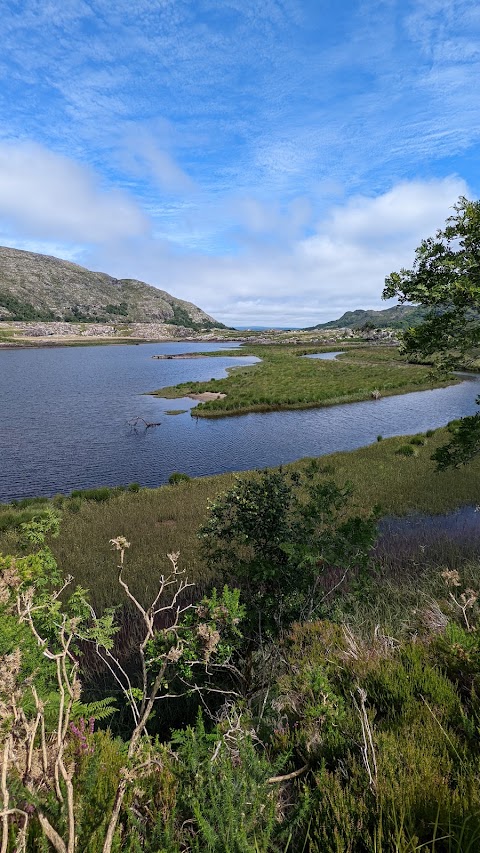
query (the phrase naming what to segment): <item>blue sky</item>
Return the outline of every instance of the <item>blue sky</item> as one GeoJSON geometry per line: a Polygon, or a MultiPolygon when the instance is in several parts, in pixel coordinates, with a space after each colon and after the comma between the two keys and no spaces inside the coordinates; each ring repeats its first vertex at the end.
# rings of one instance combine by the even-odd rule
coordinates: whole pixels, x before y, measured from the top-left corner
{"type": "Polygon", "coordinates": [[[139,278],[195,303],[230,325],[310,325],[359,307],[380,307],[384,276],[402,265],[410,265],[419,240],[441,226],[459,194],[478,197],[480,138],[480,5],[474,0],[155,0],[6,0],[2,3],[0,73],[0,244],[57,255],[119,277],[139,278]]]}

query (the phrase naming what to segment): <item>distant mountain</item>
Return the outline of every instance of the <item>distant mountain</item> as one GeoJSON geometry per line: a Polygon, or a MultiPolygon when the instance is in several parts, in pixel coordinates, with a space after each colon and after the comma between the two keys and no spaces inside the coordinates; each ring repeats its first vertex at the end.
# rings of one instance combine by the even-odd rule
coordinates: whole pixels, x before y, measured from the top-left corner
{"type": "Polygon", "coordinates": [[[158,322],[193,328],[225,328],[222,324],[193,304],[176,298],[166,292],[144,282],[132,279],[116,279],[104,273],[94,272],[70,262],[53,257],[0,246],[0,320],[24,320],[121,323],[130,322],[158,322]]]}
{"type": "Polygon", "coordinates": [[[368,324],[376,328],[380,328],[405,329],[411,326],[415,326],[422,322],[427,312],[425,309],[415,306],[397,305],[380,311],[374,310],[364,310],[360,309],[347,312],[338,319],[314,326],[309,328],[309,330],[317,329],[340,328],[360,328],[368,324]]]}

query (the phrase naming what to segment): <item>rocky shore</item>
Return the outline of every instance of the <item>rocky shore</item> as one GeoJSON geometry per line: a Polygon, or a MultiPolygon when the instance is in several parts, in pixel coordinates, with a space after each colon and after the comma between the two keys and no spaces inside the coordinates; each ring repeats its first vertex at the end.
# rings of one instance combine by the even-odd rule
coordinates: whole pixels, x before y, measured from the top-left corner
{"type": "Polygon", "coordinates": [[[50,346],[80,343],[122,343],[148,341],[155,342],[181,340],[215,341],[219,334],[215,331],[196,332],[190,328],[163,323],[96,324],[57,322],[20,322],[0,322],[0,346],[50,346]]]}
{"type": "MultiPolygon", "coordinates": [[[[287,332],[277,330],[265,331],[258,333],[218,329],[199,331],[187,327],[164,323],[125,323],[121,324],[83,323],[73,323],[60,321],[46,322],[33,321],[29,322],[12,321],[0,323],[0,347],[57,346],[91,344],[158,342],[167,342],[176,340],[206,342],[253,342],[257,344],[279,343],[293,345],[318,343],[323,346],[340,343],[344,341],[366,340],[383,344],[398,344],[396,332],[388,329],[379,329],[366,332],[355,331],[349,328],[308,331],[298,330],[287,332]]],[[[192,354],[178,354],[175,358],[192,357],[192,354]]],[[[161,358],[169,358],[173,356],[157,356],[161,358]]]]}

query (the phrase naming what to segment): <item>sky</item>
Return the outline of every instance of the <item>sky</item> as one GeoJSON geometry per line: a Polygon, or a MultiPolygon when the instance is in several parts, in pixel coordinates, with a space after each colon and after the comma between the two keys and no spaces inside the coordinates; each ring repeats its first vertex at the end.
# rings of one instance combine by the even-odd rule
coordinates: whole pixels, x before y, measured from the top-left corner
{"type": "Polygon", "coordinates": [[[459,195],[478,198],[480,139],[480,4],[471,0],[114,0],[2,0],[0,22],[0,244],[61,257],[120,278],[138,278],[194,303],[229,326],[305,326],[339,317],[345,310],[388,307],[380,300],[385,275],[413,262],[415,247],[444,223],[459,195]]]}

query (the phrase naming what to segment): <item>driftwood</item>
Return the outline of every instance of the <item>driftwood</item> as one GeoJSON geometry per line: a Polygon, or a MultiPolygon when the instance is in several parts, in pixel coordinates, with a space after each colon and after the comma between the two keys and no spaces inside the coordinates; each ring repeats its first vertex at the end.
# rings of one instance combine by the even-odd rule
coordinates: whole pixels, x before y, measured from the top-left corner
{"type": "Polygon", "coordinates": [[[137,416],[127,421],[127,425],[135,432],[138,432],[141,427],[145,430],[155,427],[159,426],[162,422],[150,422],[146,421],[143,417],[137,416]]]}

